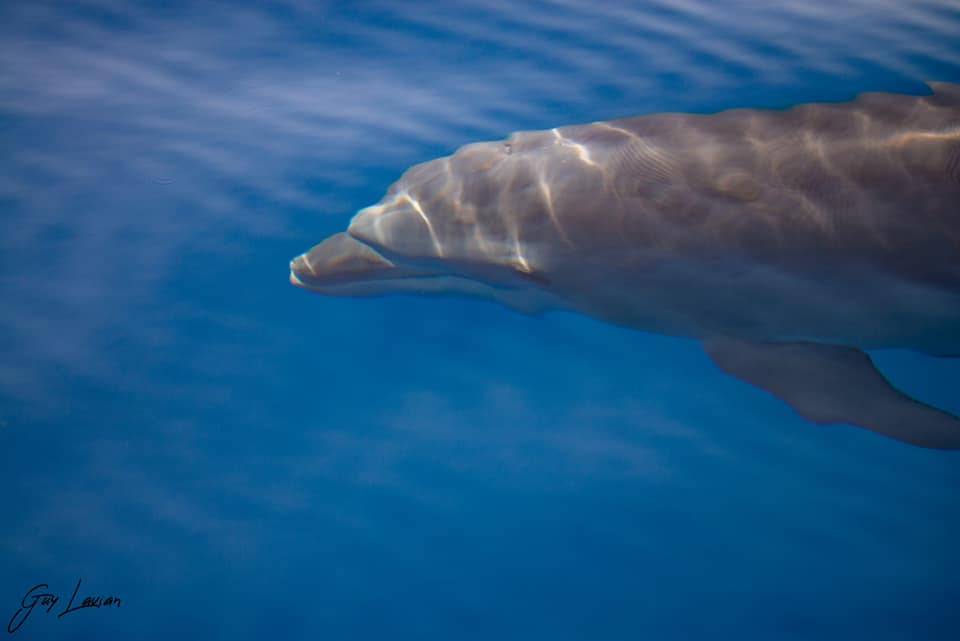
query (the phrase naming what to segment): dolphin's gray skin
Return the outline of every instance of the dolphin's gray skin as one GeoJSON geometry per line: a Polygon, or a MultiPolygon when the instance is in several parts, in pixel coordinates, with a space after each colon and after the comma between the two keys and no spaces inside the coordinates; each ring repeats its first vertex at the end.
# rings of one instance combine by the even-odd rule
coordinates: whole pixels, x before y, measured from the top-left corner
{"type": "Polygon", "coordinates": [[[468,144],[449,156],[411,167],[388,191],[380,203],[357,212],[345,233],[336,234],[290,262],[292,283],[331,295],[457,292],[489,297],[524,311],[563,307],[638,329],[700,339],[719,368],[770,391],[813,422],[848,422],[921,447],[960,449],[960,419],[910,398],[889,385],[861,349],[899,347],[941,356],[960,356],[960,84],[931,83],[932,96],[865,93],[852,102],[805,104],[785,110],[737,109],[709,115],[666,113],[514,134],[505,141],[468,144]]]}

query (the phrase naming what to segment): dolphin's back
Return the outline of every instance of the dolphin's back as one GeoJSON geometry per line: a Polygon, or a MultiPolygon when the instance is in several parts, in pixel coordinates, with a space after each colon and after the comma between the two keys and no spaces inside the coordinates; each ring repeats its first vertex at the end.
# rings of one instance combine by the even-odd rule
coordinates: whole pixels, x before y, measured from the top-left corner
{"type": "MultiPolygon", "coordinates": [[[[635,246],[650,239],[661,246],[694,249],[693,244],[704,243],[704,252],[727,249],[745,257],[790,260],[809,255],[824,260],[839,256],[895,267],[907,275],[923,279],[956,281],[960,264],[960,85],[936,83],[929,97],[869,92],[848,103],[808,103],[784,110],[736,109],[713,114],[657,114],[558,129],[560,135],[605,160],[604,172],[618,233],[635,246]]],[[[568,221],[575,229],[584,213],[583,203],[569,198],[568,221]]]]}

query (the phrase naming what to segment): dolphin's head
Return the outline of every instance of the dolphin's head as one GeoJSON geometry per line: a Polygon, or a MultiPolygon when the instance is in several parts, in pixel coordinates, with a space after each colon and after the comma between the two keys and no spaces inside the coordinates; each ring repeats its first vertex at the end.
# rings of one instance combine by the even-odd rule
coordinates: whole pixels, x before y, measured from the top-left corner
{"type": "Polygon", "coordinates": [[[291,262],[291,282],[307,289],[330,295],[360,296],[399,292],[432,293],[462,293],[494,298],[516,307],[517,294],[531,290],[545,291],[549,284],[536,243],[521,242],[521,227],[529,220],[517,212],[544,209],[536,204],[542,200],[534,167],[512,156],[511,142],[495,142],[466,145],[451,156],[416,165],[405,172],[378,204],[359,210],[346,231],[331,236],[291,262]]]}

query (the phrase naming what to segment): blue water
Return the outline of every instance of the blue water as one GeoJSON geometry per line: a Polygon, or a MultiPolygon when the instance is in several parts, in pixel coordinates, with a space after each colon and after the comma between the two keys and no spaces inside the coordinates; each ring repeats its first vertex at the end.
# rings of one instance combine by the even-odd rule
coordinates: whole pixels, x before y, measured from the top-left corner
{"type": "MultiPolygon", "coordinates": [[[[11,639],[577,639],[943,640],[960,638],[960,456],[911,447],[855,427],[810,425],[773,396],[719,373],[695,343],[617,328],[570,313],[528,318],[482,300],[413,298],[335,299],[310,294],[287,284],[288,259],[346,225],[354,210],[374,202],[406,167],[475,140],[498,139],[510,132],[665,110],[705,111],[848,99],[864,89],[924,93],[926,79],[960,82],[960,4],[944,0],[905,2],[568,1],[123,3],[6,1],[0,7],[0,619],[7,624],[29,588],[42,582],[63,599],[48,614],[37,607],[11,639]],[[59,614],[81,578],[84,595],[118,596],[122,605],[59,614]]],[[[895,384],[927,401],[960,413],[960,363],[891,351],[873,355],[895,384]]]]}

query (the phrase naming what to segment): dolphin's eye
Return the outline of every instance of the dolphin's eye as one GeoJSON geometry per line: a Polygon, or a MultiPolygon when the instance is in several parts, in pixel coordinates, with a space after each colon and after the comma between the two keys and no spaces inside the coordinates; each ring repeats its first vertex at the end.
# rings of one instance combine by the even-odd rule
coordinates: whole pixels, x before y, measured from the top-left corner
{"type": "Polygon", "coordinates": [[[551,283],[544,273],[527,265],[522,265],[518,263],[511,264],[512,271],[516,276],[541,286],[547,286],[551,283]]]}
{"type": "Polygon", "coordinates": [[[503,149],[505,154],[508,155],[512,154],[512,144],[509,142],[504,142],[503,145],[503,149]]]}

